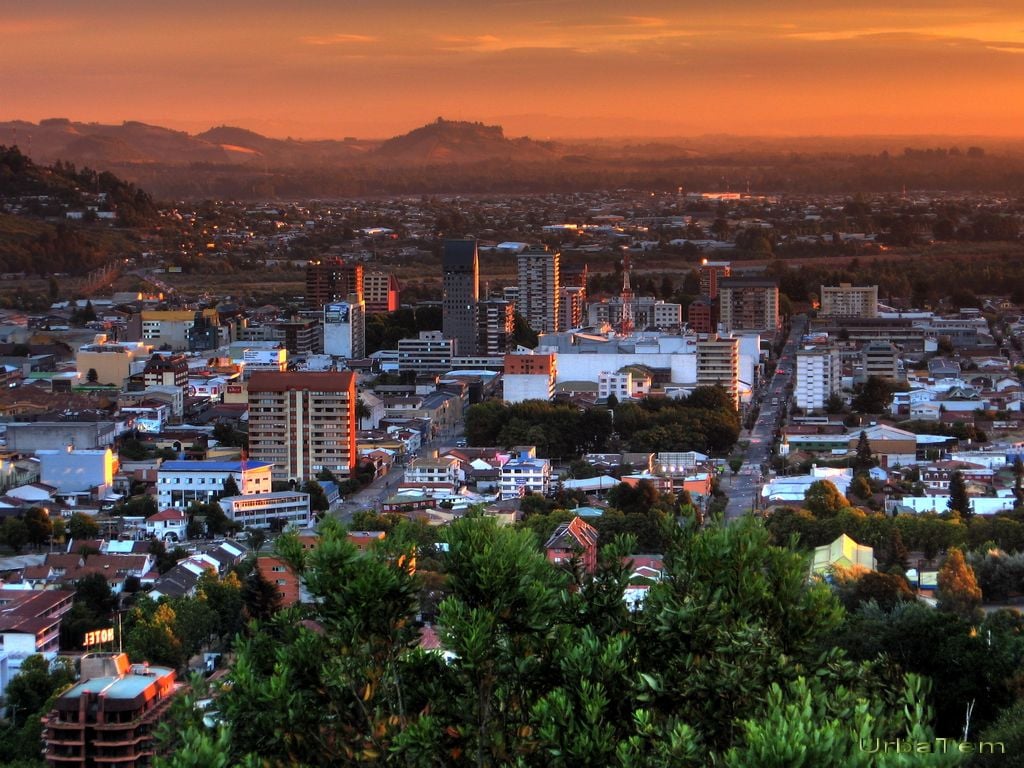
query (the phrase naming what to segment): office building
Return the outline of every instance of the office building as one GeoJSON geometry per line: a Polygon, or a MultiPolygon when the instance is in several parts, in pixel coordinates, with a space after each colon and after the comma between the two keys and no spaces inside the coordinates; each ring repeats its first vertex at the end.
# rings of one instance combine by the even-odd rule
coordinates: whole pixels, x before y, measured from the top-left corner
{"type": "Polygon", "coordinates": [[[398,280],[393,274],[381,271],[369,271],[364,273],[363,282],[363,297],[366,314],[387,313],[397,311],[399,307],[400,291],[398,280]]]}
{"type": "Polygon", "coordinates": [[[126,653],[92,653],[81,657],[81,680],[57,698],[51,711],[43,721],[44,758],[48,765],[69,768],[90,768],[94,766],[123,766],[127,768],[141,768],[152,764],[156,727],[166,716],[175,695],[184,689],[173,669],[147,664],[130,664],[126,653]]]}
{"type": "Polygon", "coordinates": [[[335,256],[319,260],[310,261],[307,265],[306,278],[306,305],[313,309],[322,309],[325,304],[345,300],[351,294],[364,295],[364,270],[361,264],[345,262],[335,256]]]}
{"type": "Polygon", "coordinates": [[[320,354],[323,350],[323,342],[322,329],[318,319],[294,317],[290,319],[276,321],[272,324],[273,330],[273,339],[282,342],[289,353],[293,355],[299,355],[320,354]]]}
{"type": "Polygon", "coordinates": [[[893,381],[901,381],[904,377],[900,369],[900,358],[899,349],[890,342],[877,340],[866,343],[861,350],[863,375],[864,379],[873,376],[893,381]]]}
{"type": "Polygon", "coordinates": [[[401,339],[398,343],[398,369],[400,373],[411,372],[417,374],[443,373],[451,369],[452,361],[455,356],[455,340],[447,337],[443,333],[435,331],[421,331],[416,339],[401,339]]]}
{"type": "Polygon", "coordinates": [[[323,317],[324,353],[330,355],[348,359],[365,357],[365,305],[357,294],[350,294],[347,301],[324,304],[323,317]]]}
{"type": "Polygon", "coordinates": [[[689,306],[687,312],[687,324],[690,330],[696,333],[708,334],[714,332],[715,328],[714,315],[714,307],[712,301],[705,297],[698,297],[689,306]]]}
{"type": "Polygon", "coordinates": [[[559,330],[560,274],[560,254],[545,247],[532,246],[517,255],[518,292],[516,302],[516,310],[526,321],[530,328],[540,333],[551,333],[559,330]]]}
{"type": "Polygon", "coordinates": [[[737,331],[756,331],[762,333],[774,333],[779,327],[779,293],[777,283],[771,280],[759,278],[741,278],[729,277],[721,280],[718,285],[720,323],[728,332],[737,331]]]}
{"type": "Polygon", "coordinates": [[[82,346],[76,356],[76,368],[82,380],[88,383],[111,384],[119,388],[123,386],[125,379],[143,368],[146,360],[153,348],[140,342],[128,343],[110,343],[103,341],[82,346]],[[95,374],[95,379],[90,378],[95,374]]]}
{"type": "Polygon", "coordinates": [[[194,502],[204,504],[215,502],[225,491],[228,478],[232,478],[240,494],[266,493],[272,491],[272,464],[264,461],[215,461],[183,460],[179,461],[164,461],[157,471],[157,504],[160,510],[171,508],[186,510],[194,502]]]}
{"type": "Polygon", "coordinates": [[[310,497],[308,493],[293,491],[280,491],[227,497],[221,498],[219,502],[227,518],[248,528],[266,529],[278,525],[305,528],[313,523],[311,516],[310,497]]]}
{"type": "Polygon", "coordinates": [[[722,279],[730,277],[731,273],[731,263],[722,261],[710,261],[704,259],[699,269],[699,285],[700,295],[711,300],[717,299],[719,294],[719,285],[722,279]]]}
{"type": "Polygon", "coordinates": [[[479,298],[479,267],[476,240],[444,240],[442,259],[443,283],[442,308],[442,331],[445,337],[455,342],[455,353],[459,355],[475,355],[477,351],[477,324],[476,315],[479,298]]]}
{"type": "Polygon", "coordinates": [[[155,348],[168,347],[173,351],[208,349],[217,344],[210,345],[211,338],[208,332],[211,325],[215,330],[219,328],[220,322],[218,311],[212,308],[199,311],[189,310],[145,310],[129,319],[126,330],[129,340],[140,340],[155,348]],[[201,326],[194,336],[192,331],[198,320],[201,326]]]}
{"type": "Polygon", "coordinates": [[[357,463],[356,444],[356,389],[355,374],[348,372],[254,372],[249,381],[249,434],[250,456],[254,460],[273,464],[273,480],[306,482],[325,469],[342,478],[348,478],[353,472],[357,463]]]}
{"type": "Polygon", "coordinates": [[[841,317],[874,318],[878,317],[878,286],[854,286],[849,283],[840,283],[840,286],[821,286],[821,302],[819,316],[824,317],[841,317]]]}
{"type": "Polygon", "coordinates": [[[733,337],[720,337],[713,334],[709,339],[696,342],[696,386],[721,386],[727,391],[738,410],[739,404],[739,355],[740,339],[733,337]]]}
{"type": "Polygon", "coordinates": [[[796,353],[796,364],[794,396],[796,406],[806,411],[821,410],[825,408],[830,397],[841,389],[841,364],[839,352],[831,347],[800,350],[796,353]]]}

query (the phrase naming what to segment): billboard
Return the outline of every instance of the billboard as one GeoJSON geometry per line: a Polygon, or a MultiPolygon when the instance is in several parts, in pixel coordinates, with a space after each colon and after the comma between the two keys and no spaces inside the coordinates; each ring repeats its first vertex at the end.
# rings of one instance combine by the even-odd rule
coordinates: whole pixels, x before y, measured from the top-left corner
{"type": "Polygon", "coordinates": [[[326,305],[324,309],[324,319],[326,323],[337,323],[344,324],[349,322],[350,312],[350,305],[344,302],[326,305]]]}
{"type": "Polygon", "coordinates": [[[141,433],[147,433],[156,434],[162,431],[162,419],[144,418],[136,418],[134,421],[134,425],[136,430],[141,433]]]}

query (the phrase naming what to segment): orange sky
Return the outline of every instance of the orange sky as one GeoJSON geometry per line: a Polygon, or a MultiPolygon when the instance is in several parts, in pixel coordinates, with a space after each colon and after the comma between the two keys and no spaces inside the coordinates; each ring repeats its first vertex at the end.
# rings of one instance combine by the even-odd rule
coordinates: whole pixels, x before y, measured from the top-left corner
{"type": "Polygon", "coordinates": [[[52,0],[6,5],[0,19],[0,120],[56,117],[105,122],[134,119],[196,132],[218,124],[240,125],[271,136],[379,138],[403,132],[440,116],[503,124],[509,136],[662,136],[716,133],[775,135],[945,133],[1024,136],[1024,0],[975,4],[945,0],[675,0],[626,3],[603,0],[338,0],[279,2],[223,0],[165,2],[52,0]]]}

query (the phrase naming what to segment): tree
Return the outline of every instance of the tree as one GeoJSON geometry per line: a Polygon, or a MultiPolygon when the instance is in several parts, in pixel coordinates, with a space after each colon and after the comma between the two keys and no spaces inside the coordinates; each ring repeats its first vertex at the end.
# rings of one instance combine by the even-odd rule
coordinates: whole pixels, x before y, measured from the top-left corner
{"type": "Polygon", "coordinates": [[[870,444],[866,432],[862,430],[859,436],[856,448],[856,467],[858,471],[866,471],[874,466],[875,464],[870,444]]]}
{"type": "Polygon", "coordinates": [[[862,474],[858,474],[852,480],[848,489],[851,494],[863,501],[870,499],[872,494],[870,484],[866,476],[862,474]]]}
{"type": "Polygon", "coordinates": [[[310,508],[315,512],[326,512],[330,507],[326,494],[322,486],[317,481],[310,479],[304,484],[303,491],[310,495],[310,508]]]}
{"type": "Polygon", "coordinates": [[[885,412],[893,398],[893,389],[889,382],[883,378],[876,376],[869,376],[853,400],[853,409],[861,413],[878,414],[885,412]]]}
{"type": "Polygon", "coordinates": [[[955,548],[950,550],[938,574],[938,589],[937,593],[939,610],[954,613],[969,620],[977,614],[981,602],[982,594],[971,568],[966,562],[962,550],[955,548]]]}
{"type": "Polygon", "coordinates": [[[183,665],[184,660],[182,641],[178,637],[175,627],[177,616],[172,606],[168,603],[156,603],[144,597],[128,615],[125,646],[130,658],[169,666],[176,669],[183,665]]]}
{"type": "Polygon", "coordinates": [[[48,513],[45,509],[38,507],[33,507],[24,512],[24,521],[27,534],[28,542],[38,548],[48,541],[52,533],[53,527],[48,513]]]}
{"type": "Polygon", "coordinates": [[[25,522],[19,517],[6,517],[0,527],[0,542],[12,549],[17,555],[29,540],[29,532],[25,522]]]}
{"type": "Polygon", "coordinates": [[[98,382],[98,373],[95,368],[89,368],[87,372],[86,379],[87,383],[94,384],[98,382]]]}
{"type": "Polygon", "coordinates": [[[947,508],[951,511],[957,511],[964,519],[970,519],[973,515],[973,511],[972,504],[968,495],[965,481],[962,473],[958,469],[952,473],[950,478],[949,493],[949,497],[947,503],[947,508]]]}
{"type": "Polygon", "coordinates": [[[841,414],[845,406],[845,402],[840,394],[836,392],[833,392],[826,401],[825,409],[828,414],[841,414]]]}
{"type": "Polygon", "coordinates": [[[1024,505],[1024,462],[1019,454],[1015,456],[1012,468],[1014,479],[1014,493],[1016,500],[1018,506],[1024,505]]]}
{"type": "Polygon", "coordinates": [[[84,513],[74,512],[69,519],[67,527],[70,537],[77,541],[92,539],[98,536],[100,528],[97,522],[90,516],[84,513]]]}
{"type": "Polygon", "coordinates": [[[729,467],[734,477],[739,472],[743,465],[744,461],[743,456],[735,456],[729,458],[728,463],[729,467]]]}
{"type": "Polygon", "coordinates": [[[221,498],[233,497],[239,495],[240,491],[237,482],[232,474],[228,474],[223,483],[223,491],[221,495],[221,498]]]}
{"type": "Polygon", "coordinates": [[[805,494],[805,507],[818,518],[831,517],[836,515],[843,509],[850,506],[849,501],[838,490],[834,484],[827,480],[819,480],[811,484],[805,494]]]}

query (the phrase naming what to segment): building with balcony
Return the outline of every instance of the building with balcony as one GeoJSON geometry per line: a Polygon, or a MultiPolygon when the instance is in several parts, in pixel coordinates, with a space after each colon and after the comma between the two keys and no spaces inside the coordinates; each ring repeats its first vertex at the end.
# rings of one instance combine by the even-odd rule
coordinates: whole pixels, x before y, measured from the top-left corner
{"type": "Polygon", "coordinates": [[[841,283],[837,286],[821,286],[821,303],[819,317],[837,317],[876,318],[878,314],[878,286],[854,286],[849,283],[841,283]]]}
{"type": "Polygon", "coordinates": [[[342,478],[350,477],[357,461],[356,444],[356,397],[355,374],[348,372],[255,372],[249,380],[249,446],[252,459],[273,465],[273,479],[279,481],[295,480],[300,482],[313,478],[319,472],[325,469],[342,478]]]}
{"type": "Polygon", "coordinates": [[[831,348],[800,349],[796,354],[796,377],[794,391],[796,407],[807,411],[824,409],[830,397],[841,389],[841,363],[839,350],[831,348]]]}
{"type": "Polygon", "coordinates": [[[166,715],[175,695],[183,689],[173,669],[142,664],[131,664],[126,654],[92,653],[81,659],[81,681],[56,698],[54,708],[43,721],[44,757],[48,765],[69,768],[90,768],[94,766],[120,766],[135,768],[151,765],[154,757],[154,735],[157,726],[166,715]]]}
{"type": "Polygon", "coordinates": [[[779,328],[779,291],[776,281],[759,278],[743,278],[731,277],[722,279],[719,284],[719,321],[727,331],[752,331],[773,333],[779,328]]]}
{"type": "Polygon", "coordinates": [[[292,491],[282,491],[225,497],[219,500],[220,505],[229,519],[246,527],[264,529],[271,528],[275,524],[305,528],[312,524],[310,501],[310,494],[292,491]]]}
{"type": "Polygon", "coordinates": [[[158,470],[157,491],[157,505],[162,510],[173,508],[185,510],[194,502],[206,504],[216,501],[225,491],[225,484],[230,476],[242,495],[270,492],[273,464],[265,461],[165,461],[158,470]]]}

